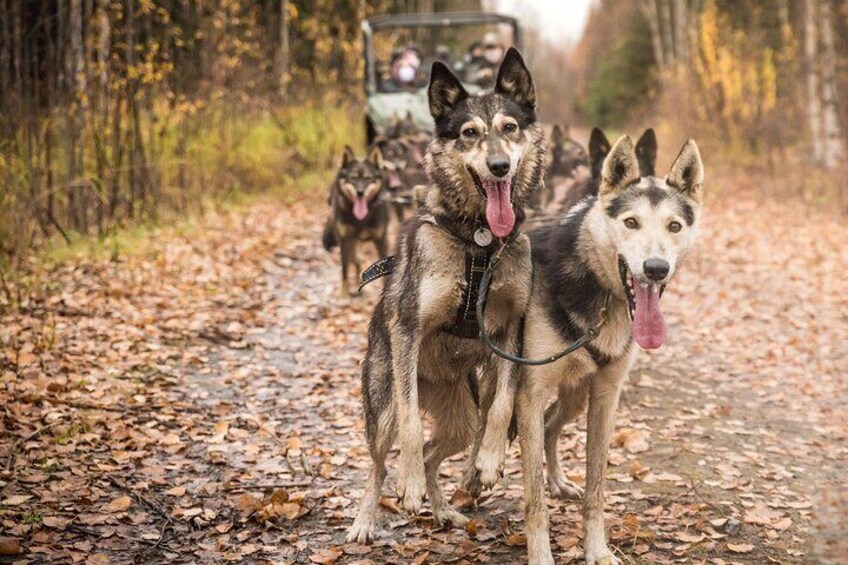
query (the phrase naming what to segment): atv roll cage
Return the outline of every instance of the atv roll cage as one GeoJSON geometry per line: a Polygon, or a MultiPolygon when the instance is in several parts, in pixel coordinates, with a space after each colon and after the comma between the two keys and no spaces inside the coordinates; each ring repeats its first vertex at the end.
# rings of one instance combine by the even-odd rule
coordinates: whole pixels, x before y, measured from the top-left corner
{"type": "Polygon", "coordinates": [[[516,18],[495,13],[483,12],[457,12],[453,13],[445,13],[390,15],[375,16],[362,22],[365,68],[365,87],[367,96],[377,93],[377,75],[376,64],[373,46],[373,35],[375,31],[400,28],[432,28],[458,26],[469,26],[493,24],[505,24],[512,27],[512,40],[515,47],[521,50],[521,31],[516,18]]]}

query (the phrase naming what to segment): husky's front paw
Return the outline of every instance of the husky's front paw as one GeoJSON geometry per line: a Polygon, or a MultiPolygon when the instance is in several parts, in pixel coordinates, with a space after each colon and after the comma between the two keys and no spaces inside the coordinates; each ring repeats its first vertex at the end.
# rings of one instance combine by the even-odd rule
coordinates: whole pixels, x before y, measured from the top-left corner
{"type": "Polygon", "coordinates": [[[360,513],[356,518],[348,533],[346,539],[347,543],[370,544],[374,539],[373,531],[374,529],[374,515],[360,513]]]}
{"type": "Polygon", "coordinates": [[[413,473],[402,475],[398,480],[398,495],[401,500],[401,506],[406,510],[414,514],[418,514],[422,506],[426,490],[426,483],[424,473],[413,473]]]}
{"type": "Polygon", "coordinates": [[[437,523],[442,526],[449,524],[456,528],[465,528],[469,521],[469,519],[454,509],[447,506],[433,510],[434,518],[437,523]]]}
{"type": "Polygon", "coordinates": [[[585,557],[587,565],[621,565],[621,562],[612,553],[607,547],[603,547],[603,549],[599,551],[594,551],[586,550],[585,557]]]}
{"type": "Polygon", "coordinates": [[[479,473],[479,480],[483,487],[490,488],[494,486],[500,479],[503,473],[504,457],[503,449],[496,451],[488,450],[481,450],[475,465],[479,473]]]}
{"type": "Polygon", "coordinates": [[[566,500],[577,500],[582,499],[584,492],[580,486],[566,478],[566,477],[561,471],[557,473],[548,474],[548,485],[551,497],[566,500]]]}

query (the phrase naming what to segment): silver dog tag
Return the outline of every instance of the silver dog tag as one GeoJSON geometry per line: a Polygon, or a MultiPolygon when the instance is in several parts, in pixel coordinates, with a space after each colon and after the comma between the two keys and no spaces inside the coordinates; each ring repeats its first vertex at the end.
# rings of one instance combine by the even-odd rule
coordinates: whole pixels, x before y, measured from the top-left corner
{"type": "Polygon", "coordinates": [[[477,245],[481,247],[486,247],[491,244],[493,240],[493,236],[490,230],[486,228],[482,227],[475,231],[474,236],[474,240],[477,245]]]}

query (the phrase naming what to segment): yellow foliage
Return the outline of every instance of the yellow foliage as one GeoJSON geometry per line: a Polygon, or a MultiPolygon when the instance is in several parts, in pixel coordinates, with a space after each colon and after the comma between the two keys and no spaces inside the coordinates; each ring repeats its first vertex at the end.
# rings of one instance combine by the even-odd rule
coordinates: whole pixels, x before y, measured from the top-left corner
{"type": "Polygon", "coordinates": [[[755,130],[764,117],[776,107],[777,93],[777,72],[773,50],[769,48],[761,50],[752,49],[745,31],[733,28],[728,17],[718,9],[714,0],[707,0],[700,18],[697,55],[694,61],[695,70],[700,83],[699,109],[704,119],[719,119],[724,130],[731,139],[737,139],[755,130]]]}

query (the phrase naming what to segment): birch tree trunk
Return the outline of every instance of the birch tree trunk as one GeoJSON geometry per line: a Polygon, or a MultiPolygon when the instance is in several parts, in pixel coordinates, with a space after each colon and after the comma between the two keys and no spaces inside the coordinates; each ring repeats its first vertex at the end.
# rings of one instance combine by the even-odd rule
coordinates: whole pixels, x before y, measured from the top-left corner
{"type": "Polygon", "coordinates": [[[10,38],[11,32],[10,22],[11,18],[11,13],[7,5],[6,0],[0,0],[0,102],[5,108],[7,104],[7,99],[12,81],[9,73],[10,61],[10,48],[11,42],[10,38]]]}
{"type": "Polygon", "coordinates": [[[807,110],[812,148],[812,156],[814,163],[821,164],[823,160],[822,125],[822,113],[817,58],[818,44],[816,0],[805,0],[805,43],[807,102],[807,110]]]}
{"type": "Polygon", "coordinates": [[[688,11],[687,0],[674,0],[674,37],[676,57],[676,62],[678,66],[684,65],[688,66],[690,60],[689,51],[688,18],[688,11]]]}
{"type": "Polygon", "coordinates": [[[72,104],[69,110],[68,169],[68,192],[71,221],[76,229],[85,230],[86,212],[82,197],[84,193],[84,189],[79,181],[82,173],[82,165],[84,161],[82,133],[82,125],[84,121],[86,82],[84,63],[84,49],[81,0],[70,0],[68,7],[69,11],[68,24],[68,42],[69,48],[66,54],[66,68],[68,83],[72,88],[72,104]]]}
{"type": "Polygon", "coordinates": [[[677,55],[672,32],[673,23],[671,11],[671,4],[672,0],[658,0],[660,9],[660,29],[663,37],[664,51],[666,55],[665,59],[667,64],[667,68],[674,68],[677,59],[677,55]]]}
{"type": "Polygon", "coordinates": [[[836,57],[833,36],[833,20],[830,0],[822,0],[820,7],[820,24],[822,56],[821,60],[823,69],[822,76],[822,132],[824,148],[822,156],[824,168],[830,169],[836,166],[844,155],[845,145],[842,129],[839,120],[836,74],[836,57]]]}
{"type": "Polygon", "coordinates": [[[289,78],[289,60],[290,56],[289,37],[289,4],[288,0],[281,0],[281,9],[279,35],[280,35],[277,56],[277,75],[279,92],[281,97],[285,97],[287,93],[289,78]]]}
{"type": "Polygon", "coordinates": [[[97,165],[97,175],[99,180],[100,196],[97,203],[97,217],[98,233],[103,233],[105,215],[109,208],[106,204],[106,175],[107,157],[106,153],[109,109],[109,54],[111,46],[111,25],[109,13],[110,0],[97,0],[97,9],[98,35],[96,52],[97,62],[98,92],[97,101],[98,127],[95,133],[97,165]]]}
{"type": "Polygon", "coordinates": [[[665,69],[667,66],[666,57],[663,46],[663,41],[660,28],[660,24],[657,4],[657,0],[640,0],[640,8],[647,22],[650,31],[655,61],[659,69],[665,69]]]}

